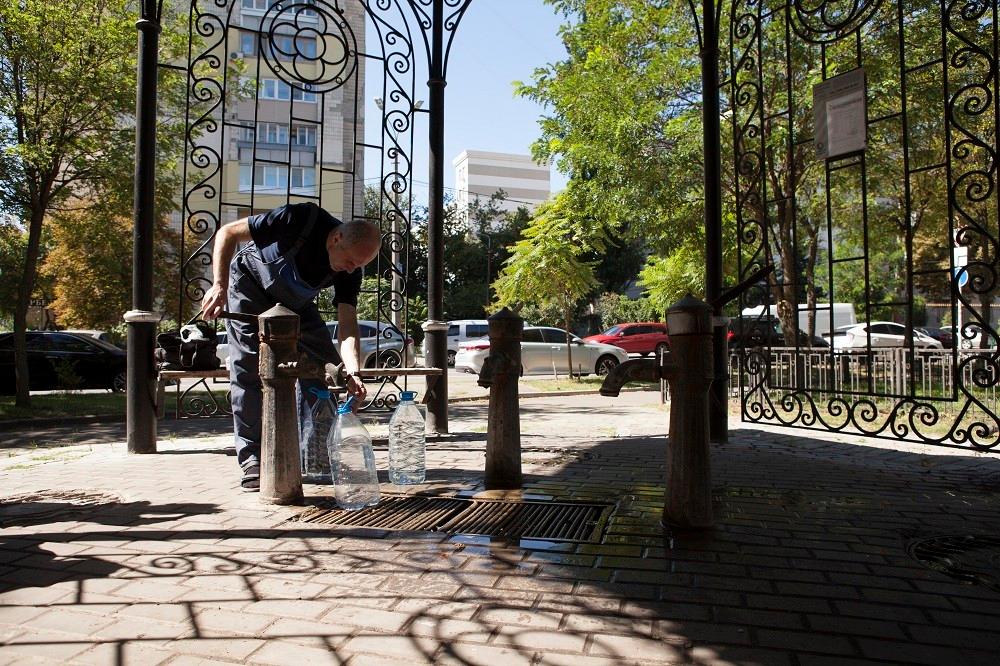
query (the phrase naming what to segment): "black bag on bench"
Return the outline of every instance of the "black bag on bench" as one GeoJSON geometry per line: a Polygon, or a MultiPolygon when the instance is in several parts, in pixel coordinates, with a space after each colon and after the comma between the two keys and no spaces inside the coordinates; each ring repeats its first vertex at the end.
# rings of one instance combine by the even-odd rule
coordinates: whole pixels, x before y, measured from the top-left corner
{"type": "Polygon", "coordinates": [[[156,339],[157,347],[154,353],[159,369],[164,370],[214,370],[220,367],[222,361],[216,356],[217,336],[213,327],[202,319],[183,326],[177,331],[170,331],[158,334],[156,339]]]}

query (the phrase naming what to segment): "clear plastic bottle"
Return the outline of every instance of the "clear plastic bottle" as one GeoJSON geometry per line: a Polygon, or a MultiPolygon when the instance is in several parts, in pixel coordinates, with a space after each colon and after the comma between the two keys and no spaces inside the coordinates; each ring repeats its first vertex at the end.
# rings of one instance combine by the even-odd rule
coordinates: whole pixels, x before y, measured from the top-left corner
{"type": "Polygon", "coordinates": [[[329,391],[315,387],[308,390],[317,398],[311,409],[311,418],[303,434],[303,438],[300,444],[300,457],[302,474],[310,480],[315,481],[330,480],[330,459],[327,447],[327,442],[336,421],[336,408],[329,391]]]}
{"type": "Polygon", "coordinates": [[[389,421],[389,478],[393,484],[419,484],[425,481],[426,472],[425,468],[426,446],[424,419],[414,401],[415,392],[402,391],[401,400],[389,421]]]}
{"type": "Polygon", "coordinates": [[[337,410],[337,419],[327,443],[329,454],[336,502],[341,509],[354,510],[379,503],[379,487],[370,435],[356,415],[350,410],[353,397],[349,397],[337,410]]]}

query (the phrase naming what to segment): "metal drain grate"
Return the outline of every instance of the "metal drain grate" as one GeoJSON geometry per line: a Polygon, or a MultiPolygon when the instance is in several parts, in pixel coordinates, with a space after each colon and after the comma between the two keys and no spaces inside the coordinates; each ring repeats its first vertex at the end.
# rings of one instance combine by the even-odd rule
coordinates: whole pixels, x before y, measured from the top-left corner
{"type": "Polygon", "coordinates": [[[398,530],[443,532],[449,534],[466,534],[499,537],[511,540],[526,539],[579,541],[593,541],[598,539],[613,505],[603,504],[465,499],[448,497],[386,497],[376,506],[357,511],[347,511],[333,508],[329,505],[312,507],[297,516],[294,520],[302,522],[398,530]]]}
{"type": "Polygon", "coordinates": [[[927,538],[912,542],[908,549],[909,554],[917,561],[927,567],[968,584],[981,585],[1000,593],[1000,538],[980,535],[952,535],[927,538]]]}

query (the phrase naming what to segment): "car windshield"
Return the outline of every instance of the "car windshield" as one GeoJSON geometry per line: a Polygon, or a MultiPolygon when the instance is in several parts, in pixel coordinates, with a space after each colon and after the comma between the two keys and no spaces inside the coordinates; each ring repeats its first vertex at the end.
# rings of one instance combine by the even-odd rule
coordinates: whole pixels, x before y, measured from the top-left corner
{"type": "Polygon", "coordinates": [[[615,325],[603,332],[604,335],[615,335],[622,331],[623,327],[620,325],[615,325]]]}

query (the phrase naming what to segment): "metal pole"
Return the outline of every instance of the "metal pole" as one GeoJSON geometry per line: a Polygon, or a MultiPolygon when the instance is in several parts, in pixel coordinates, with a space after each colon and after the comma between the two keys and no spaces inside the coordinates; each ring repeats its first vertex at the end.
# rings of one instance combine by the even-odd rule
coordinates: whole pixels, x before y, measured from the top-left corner
{"type": "Polygon", "coordinates": [[[399,154],[397,149],[394,155],[394,167],[393,204],[394,208],[391,226],[392,237],[391,246],[391,259],[393,269],[391,283],[393,298],[399,297],[403,299],[400,309],[390,308],[392,323],[399,331],[404,332],[402,316],[405,305],[405,297],[402,293],[402,268],[400,258],[400,245],[401,245],[398,194],[399,172],[399,154]]]}
{"type": "Polygon", "coordinates": [[[702,9],[703,41],[701,52],[703,115],[703,135],[705,162],[704,173],[706,249],[705,301],[712,304],[712,313],[716,323],[713,327],[713,361],[714,377],[709,396],[710,441],[725,442],[728,438],[727,359],[725,329],[721,324],[722,304],[719,300],[723,290],[722,262],[721,167],[720,106],[719,99],[719,28],[715,11],[716,0],[703,0],[702,9]]]}
{"type": "Polygon", "coordinates": [[[156,453],[156,425],[154,349],[156,318],[153,314],[153,250],[157,83],[158,37],[160,26],[156,0],[142,0],[139,20],[137,24],[138,40],[134,207],[132,309],[125,318],[128,324],[127,341],[127,414],[126,423],[128,453],[156,453]]]}
{"type": "MultiPolygon", "coordinates": [[[[426,336],[426,366],[447,369],[447,322],[443,320],[444,252],[443,220],[444,132],[444,90],[446,83],[444,75],[443,31],[444,27],[443,0],[433,0],[432,33],[429,81],[429,194],[430,202],[428,230],[428,320],[423,326],[426,336]]],[[[448,433],[447,372],[439,377],[427,377],[427,408],[426,431],[433,434],[448,433]]]]}

